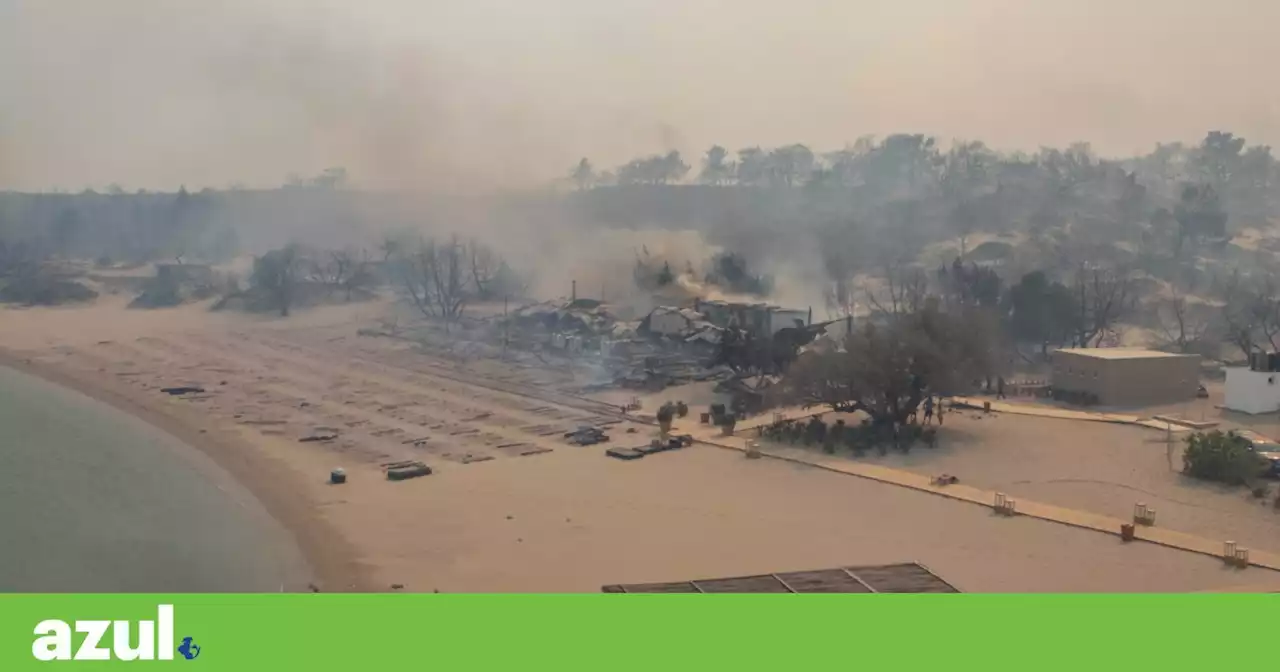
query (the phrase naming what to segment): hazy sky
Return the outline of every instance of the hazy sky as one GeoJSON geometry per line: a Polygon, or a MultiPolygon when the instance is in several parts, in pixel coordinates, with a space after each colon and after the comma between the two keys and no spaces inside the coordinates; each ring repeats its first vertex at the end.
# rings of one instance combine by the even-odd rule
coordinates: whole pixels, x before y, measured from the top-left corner
{"type": "Polygon", "coordinates": [[[565,173],[581,155],[611,166],[634,154],[672,149],[698,154],[713,142],[730,147],[803,142],[827,150],[863,135],[910,131],[985,141],[1006,150],[1086,140],[1106,154],[1145,150],[1159,140],[1198,140],[1207,129],[1231,129],[1254,141],[1280,145],[1280,1],[1261,0],[589,0],[0,0],[0,188],[173,187],[280,184],[288,173],[312,173],[331,165],[345,165],[356,180],[367,185],[460,187],[516,184],[565,173]]]}

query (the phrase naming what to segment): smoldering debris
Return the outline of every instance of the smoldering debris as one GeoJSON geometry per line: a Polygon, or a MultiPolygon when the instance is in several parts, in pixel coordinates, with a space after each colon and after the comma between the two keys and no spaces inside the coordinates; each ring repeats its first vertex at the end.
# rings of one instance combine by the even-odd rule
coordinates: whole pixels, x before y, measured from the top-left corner
{"type": "Polygon", "coordinates": [[[610,437],[602,428],[591,426],[581,426],[575,430],[564,434],[567,441],[573,445],[588,446],[611,441],[610,437]]]}
{"type": "Polygon", "coordinates": [[[624,337],[634,330],[635,325],[622,320],[606,304],[599,300],[582,298],[564,302],[547,301],[524,306],[511,313],[509,317],[516,331],[541,331],[560,338],[559,344],[562,349],[572,349],[580,345],[572,337],[604,337],[615,335],[624,337]]]}
{"type": "Polygon", "coordinates": [[[509,322],[501,327],[507,345],[570,359],[585,368],[590,378],[579,387],[584,392],[618,387],[653,391],[688,382],[723,378],[733,374],[730,370],[712,365],[721,330],[696,311],[661,306],[640,320],[622,320],[605,303],[587,298],[567,302],[546,302],[520,308],[509,318],[494,318],[509,322]]]}
{"type": "Polygon", "coordinates": [[[725,329],[693,309],[661,306],[639,320],[622,319],[609,304],[591,298],[533,303],[502,312],[460,318],[448,324],[438,320],[363,328],[357,332],[360,336],[388,338],[416,344],[419,350],[454,360],[473,361],[479,359],[494,360],[514,369],[536,369],[560,374],[556,386],[582,394],[615,388],[655,391],[690,382],[726,380],[734,375],[731,368],[714,364],[725,329]]]}

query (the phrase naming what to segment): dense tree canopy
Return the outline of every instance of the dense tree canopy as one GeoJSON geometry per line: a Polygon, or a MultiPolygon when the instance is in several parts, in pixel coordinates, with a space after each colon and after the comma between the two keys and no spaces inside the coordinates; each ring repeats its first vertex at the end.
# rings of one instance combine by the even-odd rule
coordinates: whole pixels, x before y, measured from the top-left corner
{"type": "Polygon", "coordinates": [[[877,423],[904,424],[929,393],[947,393],[968,388],[972,380],[988,375],[992,368],[990,332],[982,328],[973,314],[962,311],[953,313],[940,310],[936,301],[930,301],[923,307],[895,315],[884,321],[870,321],[846,335],[839,347],[806,352],[788,370],[782,381],[784,399],[809,406],[826,406],[836,411],[863,411],[877,423]]]}

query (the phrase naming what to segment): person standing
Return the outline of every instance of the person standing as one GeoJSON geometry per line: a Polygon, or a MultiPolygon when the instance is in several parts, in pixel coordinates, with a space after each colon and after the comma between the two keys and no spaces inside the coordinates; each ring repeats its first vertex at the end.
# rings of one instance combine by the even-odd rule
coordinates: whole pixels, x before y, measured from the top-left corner
{"type": "Polygon", "coordinates": [[[934,402],[933,395],[931,394],[924,399],[924,424],[930,424],[934,413],[934,402]]]}
{"type": "Polygon", "coordinates": [[[1003,376],[999,376],[997,380],[997,392],[996,399],[1005,399],[1005,380],[1003,376]]]}

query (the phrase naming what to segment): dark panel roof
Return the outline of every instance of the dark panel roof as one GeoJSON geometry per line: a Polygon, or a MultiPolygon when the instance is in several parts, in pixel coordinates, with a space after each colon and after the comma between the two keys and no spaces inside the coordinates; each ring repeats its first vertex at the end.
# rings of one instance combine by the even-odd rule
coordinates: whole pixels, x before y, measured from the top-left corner
{"type": "Polygon", "coordinates": [[[834,568],[729,578],[707,579],[679,582],[604,586],[602,590],[608,593],[906,593],[958,593],[957,589],[918,563],[903,563],[889,565],[834,568]]]}
{"type": "Polygon", "coordinates": [[[640,584],[628,586],[604,586],[604,592],[629,593],[696,593],[701,592],[692,582],[679,582],[675,583],[662,583],[640,584]]]}
{"type": "Polygon", "coordinates": [[[955,588],[922,566],[913,563],[889,566],[856,568],[856,576],[877,592],[886,593],[951,593],[958,592],[955,588]]]}
{"type": "Polygon", "coordinates": [[[872,589],[855,575],[843,569],[827,569],[821,570],[780,574],[777,576],[797,593],[863,593],[872,592],[872,589]]]}
{"type": "Polygon", "coordinates": [[[697,580],[692,583],[704,593],[787,593],[792,591],[774,575],[760,575],[755,576],[727,578],[706,580],[697,580]]]}

